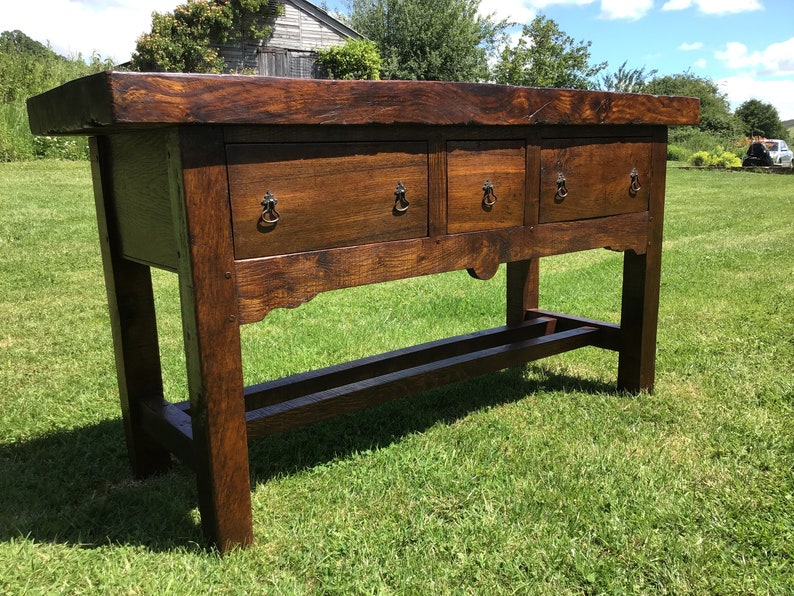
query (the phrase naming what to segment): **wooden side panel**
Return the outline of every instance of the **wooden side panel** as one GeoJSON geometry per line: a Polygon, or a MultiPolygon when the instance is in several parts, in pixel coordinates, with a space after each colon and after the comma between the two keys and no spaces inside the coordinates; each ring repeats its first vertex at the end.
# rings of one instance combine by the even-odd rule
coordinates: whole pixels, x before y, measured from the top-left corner
{"type": "Polygon", "coordinates": [[[451,141],[447,142],[448,186],[448,233],[456,233],[523,225],[524,217],[526,151],[524,140],[482,140],[478,141],[451,141]],[[486,200],[486,182],[492,187],[486,200]]]}
{"type": "Polygon", "coordinates": [[[110,171],[115,201],[115,222],[121,252],[125,258],[171,270],[176,270],[177,252],[169,193],[169,185],[166,146],[167,133],[163,131],[153,131],[113,135],[107,138],[111,159],[110,171]]]}
{"type": "Polygon", "coordinates": [[[624,139],[618,138],[587,138],[583,139],[548,139],[543,142],[541,154],[540,201],[540,222],[567,221],[647,210],[651,184],[651,139],[643,138],[624,139]],[[632,188],[632,172],[637,174],[636,185],[632,188]],[[564,178],[564,189],[557,183],[564,178]]]}
{"type": "Polygon", "coordinates": [[[376,142],[372,143],[337,143],[229,145],[227,149],[229,164],[229,181],[234,229],[235,254],[237,259],[427,236],[428,232],[428,148],[426,142],[376,142]],[[279,220],[273,224],[263,223],[261,201],[268,191],[276,198],[279,220]],[[399,182],[404,186],[409,205],[395,209],[396,190],[399,182]]]}
{"type": "Polygon", "coordinates": [[[174,217],[179,246],[179,281],[199,499],[204,534],[222,550],[253,541],[246,426],[244,409],[240,334],[237,320],[232,237],[223,136],[218,128],[192,127],[180,129],[169,145],[169,151],[174,217]]]}

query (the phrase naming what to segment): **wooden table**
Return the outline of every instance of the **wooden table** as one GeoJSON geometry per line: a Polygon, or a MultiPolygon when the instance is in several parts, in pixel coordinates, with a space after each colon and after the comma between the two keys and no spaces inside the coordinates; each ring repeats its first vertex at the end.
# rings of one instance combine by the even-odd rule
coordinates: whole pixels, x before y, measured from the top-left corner
{"type": "Polygon", "coordinates": [[[123,417],[129,453],[136,473],[145,476],[168,468],[171,452],[196,471],[203,531],[222,550],[253,540],[247,441],[441,385],[588,345],[619,351],[617,388],[634,392],[653,388],[668,125],[696,124],[700,113],[697,99],[437,82],[296,80],[238,76],[147,74],[109,72],[80,79],[28,100],[31,130],[38,135],[90,135],[93,180],[123,417]],[[507,263],[506,325],[251,387],[243,387],[239,326],[262,320],[272,309],[296,307],[327,290],[463,269],[480,279],[492,278],[501,263],[507,263]],[[538,309],[538,264],[540,257],[603,247],[625,252],[620,326],[538,309]],[[190,400],[174,404],[164,399],[150,270],[152,266],[178,273],[190,400]]]}

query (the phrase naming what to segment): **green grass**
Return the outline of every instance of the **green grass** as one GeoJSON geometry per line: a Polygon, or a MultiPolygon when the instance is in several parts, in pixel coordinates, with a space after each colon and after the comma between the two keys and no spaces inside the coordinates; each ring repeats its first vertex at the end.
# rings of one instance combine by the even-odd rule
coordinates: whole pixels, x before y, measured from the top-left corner
{"type": "MultiPolygon", "coordinates": [[[[118,410],[115,380],[87,163],[45,162],[0,164],[0,515],[0,594],[298,593],[789,594],[794,587],[794,177],[713,171],[669,171],[656,392],[633,397],[615,392],[616,358],[612,353],[586,349],[459,384],[252,444],[251,452],[255,546],[223,557],[202,547],[193,475],[178,465],[168,474],[140,483],[130,476],[118,410]]],[[[504,271],[491,282],[480,282],[458,273],[325,294],[297,310],[277,311],[261,323],[243,327],[246,383],[451,334],[502,324],[504,271]]],[[[620,255],[598,250],[543,261],[541,306],[609,320],[618,320],[620,255]]],[[[157,271],[158,310],[167,393],[181,400],[185,384],[175,276],[157,271]]]]}

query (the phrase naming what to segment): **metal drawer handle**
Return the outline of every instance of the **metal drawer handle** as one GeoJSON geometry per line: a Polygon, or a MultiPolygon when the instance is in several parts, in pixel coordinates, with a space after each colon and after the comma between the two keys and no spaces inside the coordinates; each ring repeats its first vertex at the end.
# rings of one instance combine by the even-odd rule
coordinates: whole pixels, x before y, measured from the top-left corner
{"type": "Polygon", "coordinates": [[[493,206],[497,200],[497,197],[494,192],[494,187],[490,179],[487,179],[482,187],[484,192],[482,200],[482,205],[487,208],[489,208],[493,206]]]}
{"type": "Polygon", "coordinates": [[[560,172],[558,175],[556,183],[557,184],[557,188],[555,196],[562,200],[566,198],[569,192],[566,186],[566,180],[563,174],[560,172]]]}
{"type": "Polygon", "coordinates": [[[280,220],[280,215],[276,208],[278,201],[269,189],[260,203],[263,208],[260,218],[261,221],[266,224],[272,225],[276,223],[280,220]]]}
{"type": "Polygon", "coordinates": [[[633,194],[635,194],[641,190],[642,186],[639,181],[639,174],[636,168],[633,168],[630,175],[631,176],[630,191],[633,194]]]}
{"type": "Polygon", "coordinates": [[[410,204],[410,203],[406,198],[406,188],[403,184],[402,181],[398,181],[394,194],[395,196],[394,211],[398,213],[402,213],[406,212],[410,204]]]}

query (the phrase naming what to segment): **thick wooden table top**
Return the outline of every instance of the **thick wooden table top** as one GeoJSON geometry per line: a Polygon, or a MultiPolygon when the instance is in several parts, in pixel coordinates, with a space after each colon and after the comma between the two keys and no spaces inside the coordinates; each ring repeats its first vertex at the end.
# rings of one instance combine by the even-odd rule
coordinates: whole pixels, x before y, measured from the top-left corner
{"type": "Polygon", "coordinates": [[[546,89],[469,83],[403,81],[342,81],[227,75],[104,72],[72,81],[28,100],[30,126],[33,134],[107,134],[121,131],[181,124],[244,125],[504,125],[690,125],[699,122],[699,99],[693,98],[561,89],[546,89]]]}

